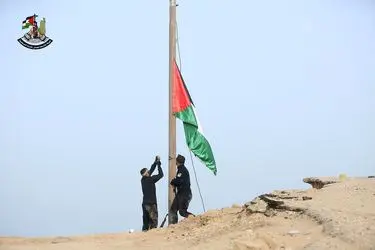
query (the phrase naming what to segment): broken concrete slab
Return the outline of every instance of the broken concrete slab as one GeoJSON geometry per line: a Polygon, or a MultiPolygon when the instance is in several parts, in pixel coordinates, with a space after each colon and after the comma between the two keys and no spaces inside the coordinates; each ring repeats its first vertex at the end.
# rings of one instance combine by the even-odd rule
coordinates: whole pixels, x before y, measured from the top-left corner
{"type": "Polygon", "coordinates": [[[331,178],[329,179],[322,177],[321,178],[313,177],[303,178],[303,182],[310,184],[313,188],[318,189],[320,189],[324,187],[325,185],[337,183],[339,181],[331,178]]]}
{"type": "Polygon", "coordinates": [[[248,212],[255,213],[265,213],[267,211],[268,205],[267,203],[258,197],[253,200],[245,204],[245,206],[248,212]]]}

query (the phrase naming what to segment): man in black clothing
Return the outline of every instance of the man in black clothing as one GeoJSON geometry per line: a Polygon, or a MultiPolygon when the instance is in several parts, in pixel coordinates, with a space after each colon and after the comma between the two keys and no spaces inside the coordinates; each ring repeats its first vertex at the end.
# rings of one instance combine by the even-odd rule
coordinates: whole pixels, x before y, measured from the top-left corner
{"type": "Polygon", "coordinates": [[[190,216],[194,216],[193,214],[187,211],[192,198],[192,194],[190,186],[190,177],[189,172],[185,166],[185,157],[179,154],[176,159],[177,170],[176,177],[172,179],[171,184],[177,192],[175,198],[172,203],[170,213],[172,224],[176,224],[178,221],[178,219],[177,210],[181,216],[186,218],[190,216]]]}
{"type": "Polygon", "coordinates": [[[142,231],[147,231],[150,229],[157,228],[158,222],[158,214],[157,203],[155,183],[159,181],[164,175],[161,166],[160,157],[156,155],[156,158],[154,162],[151,166],[150,170],[143,168],[140,172],[142,176],[141,182],[143,194],[142,211],[143,209],[143,224],[142,231]],[[156,167],[158,165],[158,175],[152,175],[156,167]]]}

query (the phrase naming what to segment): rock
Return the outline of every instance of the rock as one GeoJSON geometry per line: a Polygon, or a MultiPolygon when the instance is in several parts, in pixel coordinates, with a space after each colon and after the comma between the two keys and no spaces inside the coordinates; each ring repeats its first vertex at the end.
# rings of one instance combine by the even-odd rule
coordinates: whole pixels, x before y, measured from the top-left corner
{"type": "Polygon", "coordinates": [[[304,196],[301,198],[305,201],[306,200],[311,200],[312,198],[313,197],[304,196]]]}
{"type": "Polygon", "coordinates": [[[272,216],[276,215],[276,211],[269,209],[263,214],[268,217],[272,217],[272,216]]]}
{"type": "Polygon", "coordinates": [[[277,198],[272,198],[266,195],[263,195],[259,196],[259,198],[266,202],[270,207],[275,208],[278,206],[283,205],[284,203],[284,201],[276,199],[277,198]]]}
{"type": "Polygon", "coordinates": [[[299,234],[301,233],[297,230],[292,230],[288,232],[289,235],[294,236],[298,234],[299,234]]]}
{"type": "MultiPolygon", "coordinates": [[[[272,216],[276,214],[277,210],[283,210],[297,212],[302,212],[306,209],[292,204],[294,204],[295,203],[287,202],[286,203],[282,200],[281,200],[279,196],[275,194],[264,194],[259,196],[253,200],[244,204],[244,209],[251,213],[262,213],[266,216],[268,217],[272,216]]],[[[311,199],[311,197],[308,197],[304,199],[311,199]]],[[[298,198],[297,200],[301,200],[301,197],[298,198]]]]}
{"type": "Polygon", "coordinates": [[[51,244],[56,244],[68,242],[72,240],[71,238],[67,237],[58,237],[54,238],[51,242],[51,244]]]}
{"type": "Polygon", "coordinates": [[[243,206],[248,207],[252,205],[257,204],[259,201],[259,197],[256,197],[256,198],[251,201],[250,201],[244,204],[246,205],[243,206]]]}
{"type": "Polygon", "coordinates": [[[277,208],[280,209],[282,209],[287,211],[296,212],[305,212],[306,210],[306,208],[301,207],[293,205],[281,205],[277,208]]]}
{"type": "Polygon", "coordinates": [[[258,197],[252,201],[245,204],[246,210],[252,213],[265,213],[267,210],[268,204],[264,201],[258,197]]]}
{"type": "Polygon", "coordinates": [[[324,187],[326,185],[336,183],[338,182],[334,180],[323,180],[323,178],[309,177],[308,178],[304,178],[303,181],[304,182],[309,184],[313,186],[312,187],[316,189],[320,189],[324,187]]]}
{"type": "Polygon", "coordinates": [[[291,193],[287,192],[288,191],[283,191],[279,192],[275,191],[276,192],[265,194],[263,195],[265,196],[274,198],[283,199],[297,199],[300,197],[296,196],[292,196],[291,193]]]}

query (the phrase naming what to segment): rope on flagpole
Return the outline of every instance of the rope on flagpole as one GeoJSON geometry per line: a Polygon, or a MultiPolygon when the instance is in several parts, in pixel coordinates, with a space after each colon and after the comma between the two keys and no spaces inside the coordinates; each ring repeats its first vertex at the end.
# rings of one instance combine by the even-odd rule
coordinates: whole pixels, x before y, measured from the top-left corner
{"type": "MultiPolygon", "coordinates": [[[[204,212],[206,212],[206,210],[202,194],[200,188],[198,180],[194,163],[192,153],[190,149],[188,149],[190,154],[191,161],[193,169],[196,182],[198,189],[199,194],[200,196],[203,209],[204,212]]],[[[176,23],[176,37],[177,49],[179,60],[179,64],[180,72],[182,72],[182,65],[180,51],[178,27],[177,20],[176,23]]]]}
{"type": "Polygon", "coordinates": [[[197,185],[199,194],[201,199],[203,210],[205,213],[206,211],[204,201],[202,195],[199,184],[197,177],[197,176],[193,160],[192,153],[189,149],[192,164],[194,172],[195,178],[197,185]]]}

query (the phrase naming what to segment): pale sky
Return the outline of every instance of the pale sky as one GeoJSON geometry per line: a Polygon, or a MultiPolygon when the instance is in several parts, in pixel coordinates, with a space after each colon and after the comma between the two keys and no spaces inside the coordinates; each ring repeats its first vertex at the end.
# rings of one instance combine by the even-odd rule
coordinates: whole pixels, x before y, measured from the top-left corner
{"type": "MultiPolygon", "coordinates": [[[[0,207],[0,236],[57,236],[127,231],[130,227],[140,231],[142,221],[140,177],[139,169],[150,166],[156,154],[160,154],[163,163],[167,163],[168,141],[168,1],[94,1],[0,0],[1,33],[0,62],[2,78],[0,82],[0,207]],[[22,20],[35,13],[46,18],[47,35],[54,41],[49,47],[36,51],[24,48],[16,40],[25,33],[21,29],[22,20]]],[[[194,160],[206,207],[210,210],[248,201],[261,193],[283,188],[309,188],[301,179],[307,176],[323,176],[345,173],[350,176],[366,176],[375,173],[375,4],[371,1],[359,0],[217,1],[179,0],[178,17],[183,75],[194,101],[199,118],[216,157],[218,172],[216,177],[198,161],[194,160]]],[[[203,212],[182,128],[180,121],[178,125],[178,152],[186,156],[192,179],[193,198],[190,211],[197,214],[203,212]]],[[[157,184],[160,223],[167,210],[167,176],[157,184]]],[[[166,175],[168,166],[163,165],[166,175]]]]}

